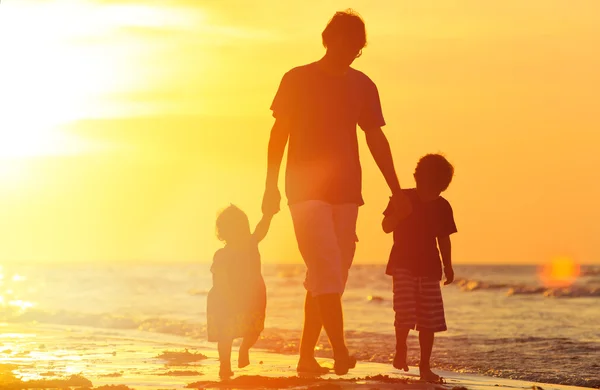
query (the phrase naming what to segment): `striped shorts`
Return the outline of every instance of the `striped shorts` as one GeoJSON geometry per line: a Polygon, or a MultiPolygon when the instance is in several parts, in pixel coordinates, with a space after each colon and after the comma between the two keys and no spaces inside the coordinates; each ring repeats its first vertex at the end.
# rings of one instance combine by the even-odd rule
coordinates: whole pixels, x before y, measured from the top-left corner
{"type": "Polygon", "coordinates": [[[397,328],[404,328],[429,331],[434,332],[441,332],[447,330],[445,319],[443,303],[439,280],[425,277],[415,277],[408,270],[402,269],[395,269],[393,275],[393,306],[395,313],[395,319],[394,326],[397,328]]]}

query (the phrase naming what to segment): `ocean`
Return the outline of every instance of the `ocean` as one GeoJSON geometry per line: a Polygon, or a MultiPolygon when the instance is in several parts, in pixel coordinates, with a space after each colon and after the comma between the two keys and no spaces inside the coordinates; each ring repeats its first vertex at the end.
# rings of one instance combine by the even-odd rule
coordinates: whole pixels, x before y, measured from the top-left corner
{"type": "MultiPolygon", "coordinates": [[[[44,369],[47,373],[58,366],[50,361],[57,356],[78,356],[74,351],[85,350],[90,356],[106,354],[108,343],[99,341],[115,335],[127,336],[133,352],[136,340],[173,342],[174,338],[214,349],[214,345],[205,341],[206,295],[211,286],[210,264],[91,264],[21,265],[9,263],[0,268],[0,322],[13,330],[0,336],[0,364],[18,365],[25,360],[31,363],[18,371],[34,379],[43,377],[43,372],[35,370],[36,358],[50,363],[44,369]],[[18,343],[27,336],[15,336],[14,328],[34,326],[52,330],[42,343],[18,343]],[[52,358],[44,357],[48,350],[57,351],[52,358]],[[73,337],[74,332],[85,333],[86,337],[73,337]]],[[[582,266],[580,276],[571,288],[548,288],[541,286],[536,266],[455,265],[456,283],[442,288],[449,331],[437,335],[431,364],[439,369],[530,381],[600,388],[600,266],[582,266]]],[[[349,347],[361,361],[388,363],[393,358],[394,341],[391,278],[385,275],[383,265],[356,265],[352,268],[344,300],[346,333],[349,347]]],[[[302,320],[304,265],[263,265],[263,273],[268,291],[268,304],[265,331],[255,348],[286,354],[297,354],[302,320]]],[[[417,334],[412,332],[409,341],[409,364],[416,365],[419,359],[417,334]]],[[[317,351],[317,356],[332,357],[324,333],[317,351]]]]}

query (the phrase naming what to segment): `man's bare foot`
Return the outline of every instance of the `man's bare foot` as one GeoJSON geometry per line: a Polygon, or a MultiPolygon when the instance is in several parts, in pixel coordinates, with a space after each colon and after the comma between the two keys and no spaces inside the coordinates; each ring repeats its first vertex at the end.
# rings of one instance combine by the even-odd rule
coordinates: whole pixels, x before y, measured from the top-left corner
{"type": "Polygon", "coordinates": [[[310,358],[306,358],[300,357],[297,367],[297,372],[300,373],[306,374],[323,375],[329,373],[329,368],[321,366],[314,357],[310,358]]]}
{"type": "Polygon", "coordinates": [[[438,375],[432,372],[430,368],[420,368],[420,379],[423,381],[434,383],[443,383],[443,382],[442,378],[438,375]]]}
{"type": "Polygon", "coordinates": [[[348,373],[349,369],[355,368],[357,361],[355,357],[351,355],[347,355],[341,358],[334,358],[334,370],[337,375],[344,375],[348,373]]]}
{"type": "Polygon", "coordinates": [[[397,350],[393,361],[393,367],[399,370],[402,370],[408,373],[409,369],[407,362],[407,350],[405,349],[403,350],[397,350]]]}
{"type": "Polygon", "coordinates": [[[234,374],[230,367],[221,367],[219,371],[219,376],[221,380],[226,380],[232,377],[234,374]]]}
{"type": "Polygon", "coordinates": [[[243,368],[249,365],[250,364],[249,355],[249,350],[244,348],[245,349],[240,348],[238,358],[238,366],[239,368],[243,368]]]}

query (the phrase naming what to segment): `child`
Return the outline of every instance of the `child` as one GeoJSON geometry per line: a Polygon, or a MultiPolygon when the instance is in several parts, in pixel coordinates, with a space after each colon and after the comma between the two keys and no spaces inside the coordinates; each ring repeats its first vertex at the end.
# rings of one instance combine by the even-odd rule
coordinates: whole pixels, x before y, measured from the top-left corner
{"type": "Polygon", "coordinates": [[[211,270],[213,274],[213,286],[207,297],[207,332],[209,341],[218,343],[220,367],[219,375],[223,379],[233,376],[230,363],[232,343],[235,338],[244,338],[239,349],[238,367],[242,368],[250,364],[249,357],[249,350],[257,340],[264,327],[266,304],[266,288],[261,273],[261,262],[258,244],[267,234],[273,215],[263,215],[253,234],[250,230],[248,218],[242,210],[232,204],[221,212],[216,221],[217,236],[226,245],[215,253],[211,270]]]}
{"type": "Polygon", "coordinates": [[[412,202],[413,210],[409,216],[401,220],[395,216],[393,197],[385,211],[382,226],[385,233],[393,232],[394,243],[385,274],[393,276],[394,309],[395,313],[396,351],[393,366],[408,372],[407,357],[407,338],[410,329],[416,329],[419,333],[421,356],[419,365],[421,380],[439,382],[441,378],[430,370],[430,360],[435,332],[447,331],[440,285],[443,262],[446,286],[454,281],[454,273],[451,261],[451,244],[449,236],[457,231],[453,216],[453,212],[449,202],[439,195],[450,185],[455,169],[441,154],[428,154],[420,159],[414,173],[417,188],[403,190],[412,202]]]}

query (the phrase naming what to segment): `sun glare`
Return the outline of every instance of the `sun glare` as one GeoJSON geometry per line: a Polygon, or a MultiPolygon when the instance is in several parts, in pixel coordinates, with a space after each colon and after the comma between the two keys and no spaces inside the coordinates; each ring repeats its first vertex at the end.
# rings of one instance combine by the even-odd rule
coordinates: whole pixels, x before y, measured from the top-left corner
{"type": "Polygon", "coordinates": [[[558,288],[571,286],[576,281],[580,274],[580,268],[579,264],[569,258],[561,257],[553,260],[549,263],[542,266],[539,271],[539,276],[544,286],[558,288]]]}
{"type": "Polygon", "coordinates": [[[121,4],[108,5],[85,1],[62,0],[58,1],[18,1],[2,4],[0,15],[0,46],[2,50],[2,71],[0,77],[0,159],[25,158],[83,152],[89,145],[72,135],[57,129],[63,124],[83,119],[123,115],[128,106],[111,103],[111,96],[143,87],[148,82],[139,61],[150,49],[152,42],[121,34],[124,28],[133,27],[158,28],[189,23],[184,17],[185,13],[147,5],[121,4]]]}
{"type": "Polygon", "coordinates": [[[88,143],[70,134],[65,133],[59,130],[51,129],[27,130],[13,131],[4,127],[0,132],[0,160],[47,156],[52,155],[75,154],[84,151],[88,143]]]}

